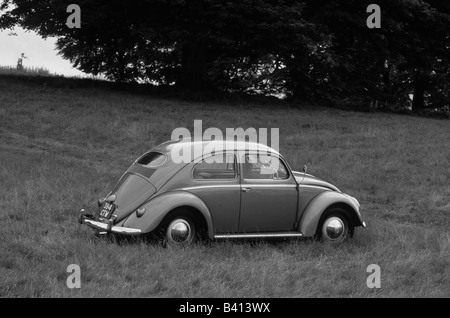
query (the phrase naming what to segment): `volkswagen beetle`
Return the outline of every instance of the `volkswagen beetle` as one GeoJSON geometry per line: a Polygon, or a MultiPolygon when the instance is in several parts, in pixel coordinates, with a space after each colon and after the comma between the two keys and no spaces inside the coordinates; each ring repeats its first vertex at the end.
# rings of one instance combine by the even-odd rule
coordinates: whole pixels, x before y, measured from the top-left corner
{"type": "Polygon", "coordinates": [[[293,171],[280,153],[272,148],[261,144],[239,141],[195,141],[183,139],[178,141],[170,141],[157,146],[137,159],[123,175],[109,194],[98,201],[99,208],[94,212],[81,211],[78,222],[93,228],[100,234],[115,233],[127,235],[143,235],[160,233],[168,244],[189,244],[199,237],[212,239],[313,237],[329,243],[339,243],[352,236],[356,227],[365,226],[360,213],[360,205],[356,199],[342,192],[332,184],[306,173],[306,169],[302,172],[293,171]],[[185,154],[192,154],[192,160],[180,161],[178,154],[180,146],[185,154]]]}

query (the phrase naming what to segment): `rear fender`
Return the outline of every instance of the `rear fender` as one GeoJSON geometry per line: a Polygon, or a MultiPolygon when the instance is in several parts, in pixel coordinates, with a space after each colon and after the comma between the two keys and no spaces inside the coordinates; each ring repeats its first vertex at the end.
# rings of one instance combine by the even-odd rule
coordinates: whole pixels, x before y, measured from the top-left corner
{"type": "Polygon", "coordinates": [[[198,210],[203,216],[205,218],[208,229],[208,236],[212,239],[214,236],[214,232],[212,218],[209,210],[203,201],[194,194],[183,191],[170,191],[172,192],[167,192],[154,198],[142,205],[139,209],[145,209],[144,214],[139,217],[133,211],[123,224],[123,226],[133,228],[140,229],[143,234],[148,233],[156,229],[167,214],[173,210],[180,207],[189,207],[198,210]]]}

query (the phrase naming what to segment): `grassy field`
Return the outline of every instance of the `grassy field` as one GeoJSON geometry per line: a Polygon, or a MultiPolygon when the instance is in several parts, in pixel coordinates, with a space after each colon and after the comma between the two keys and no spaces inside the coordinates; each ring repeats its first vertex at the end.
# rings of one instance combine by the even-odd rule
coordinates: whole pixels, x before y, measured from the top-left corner
{"type": "Polygon", "coordinates": [[[242,103],[238,102],[193,102],[131,94],[104,89],[58,89],[0,76],[0,297],[327,297],[450,297],[450,121],[379,113],[357,113],[317,107],[242,103]],[[296,170],[307,163],[309,172],[329,181],[360,200],[367,229],[358,228],[353,239],[336,248],[310,241],[215,242],[184,248],[167,248],[144,242],[119,242],[95,237],[90,229],[78,225],[76,220],[81,207],[94,207],[97,199],[108,192],[124,171],[137,156],[159,143],[169,139],[174,128],[186,127],[192,130],[194,119],[203,119],[203,129],[209,127],[280,128],[280,150],[296,170]],[[81,265],[81,289],[70,289],[66,287],[67,267],[70,263],[81,265]],[[366,267],[377,263],[381,269],[381,289],[368,289],[366,267]]]}

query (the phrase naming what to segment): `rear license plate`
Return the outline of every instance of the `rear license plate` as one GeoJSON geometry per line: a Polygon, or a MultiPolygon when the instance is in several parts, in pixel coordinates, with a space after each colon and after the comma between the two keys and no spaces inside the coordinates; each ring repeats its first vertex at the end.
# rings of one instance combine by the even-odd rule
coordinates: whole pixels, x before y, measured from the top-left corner
{"type": "Polygon", "coordinates": [[[99,216],[103,218],[108,219],[110,218],[115,209],[115,208],[114,204],[109,202],[105,202],[102,206],[100,210],[99,216]]]}

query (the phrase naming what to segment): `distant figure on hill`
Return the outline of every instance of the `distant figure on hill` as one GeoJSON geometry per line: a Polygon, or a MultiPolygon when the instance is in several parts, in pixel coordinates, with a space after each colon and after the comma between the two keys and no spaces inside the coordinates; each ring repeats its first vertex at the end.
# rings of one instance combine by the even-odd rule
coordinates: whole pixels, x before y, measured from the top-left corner
{"type": "Polygon", "coordinates": [[[24,53],[22,53],[18,60],[17,65],[17,70],[21,70],[19,71],[23,70],[23,60],[27,58],[26,57],[24,53]]]}

